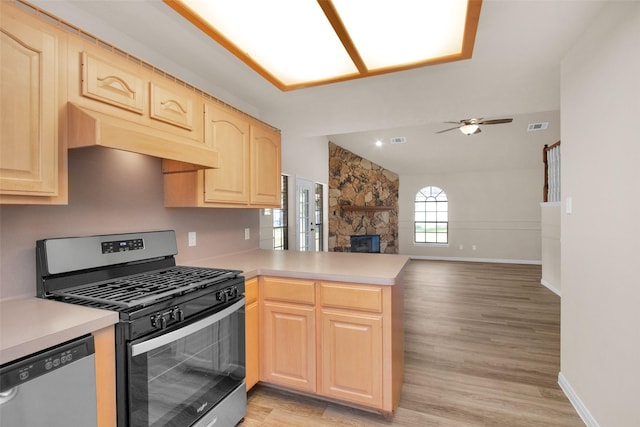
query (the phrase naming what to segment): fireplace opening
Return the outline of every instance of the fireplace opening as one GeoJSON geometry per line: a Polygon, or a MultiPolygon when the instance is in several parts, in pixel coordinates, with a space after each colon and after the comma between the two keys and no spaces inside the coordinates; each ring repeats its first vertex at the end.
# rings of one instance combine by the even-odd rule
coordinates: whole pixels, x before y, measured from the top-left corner
{"type": "Polygon", "coordinates": [[[380,235],[350,235],[350,252],[371,253],[380,253],[380,235]]]}

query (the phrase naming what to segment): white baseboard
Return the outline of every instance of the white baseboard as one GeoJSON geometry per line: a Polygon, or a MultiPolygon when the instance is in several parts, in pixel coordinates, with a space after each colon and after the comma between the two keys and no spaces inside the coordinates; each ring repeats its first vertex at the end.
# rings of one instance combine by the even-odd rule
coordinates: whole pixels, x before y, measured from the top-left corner
{"type": "Polygon", "coordinates": [[[408,255],[410,259],[423,260],[430,260],[451,261],[474,262],[504,263],[515,264],[523,264],[542,265],[542,262],[539,260],[528,260],[506,259],[499,259],[477,258],[455,257],[426,256],[408,255]]]}
{"type": "Polygon", "coordinates": [[[545,279],[541,279],[541,284],[556,294],[556,295],[561,296],[560,291],[559,289],[558,289],[552,284],[546,280],[545,279]]]}
{"type": "Polygon", "coordinates": [[[599,424],[591,414],[584,404],[573,389],[561,372],[560,372],[558,376],[558,383],[560,387],[570,402],[573,406],[580,417],[587,427],[599,427],[599,424]]]}

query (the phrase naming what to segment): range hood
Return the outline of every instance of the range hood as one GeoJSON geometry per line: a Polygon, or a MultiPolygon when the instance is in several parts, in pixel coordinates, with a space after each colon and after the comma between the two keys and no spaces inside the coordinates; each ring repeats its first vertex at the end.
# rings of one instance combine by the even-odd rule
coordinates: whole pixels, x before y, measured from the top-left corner
{"type": "Polygon", "coordinates": [[[181,167],[172,169],[172,172],[184,171],[219,167],[218,152],[214,149],[191,139],[168,133],[158,129],[92,110],[84,108],[69,101],[68,106],[68,149],[97,146],[128,151],[180,162],[181,167]]]}

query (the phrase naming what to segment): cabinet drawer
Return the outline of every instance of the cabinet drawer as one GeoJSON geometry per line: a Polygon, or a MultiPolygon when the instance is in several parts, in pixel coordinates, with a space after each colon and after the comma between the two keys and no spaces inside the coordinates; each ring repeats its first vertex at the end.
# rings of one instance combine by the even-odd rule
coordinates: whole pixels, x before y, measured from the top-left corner
{"type": "Polygon", "coordinates": [[[321,282],[320,285],[320,304],[325,307],[332,307],[353,310],[358,310],[382,313],[382,289],[378,287],[362,285],[351,285],[340,283],[321,282]]]}
{"type": "Polygon", "coordinates": [[[187,92],[180,92],[175,88],[171,89],[166,86],[152,82],[150,85],[150,118],[189,130],[193,130],[194,114],[193,97],[187,92]]]}
{"type": "Polygon", "coordinates": [[[114,66],[96,56],[86,52],[82,52],[82,95],[96,100],[134,112],[142,115],[144,113],[145,91],[145,81],[141,78],[120,68],[114,66]]]}
{"type": "Polygon", "coordinates": [[[281,278],[268,278],[262,278],[261,292],[265,300],[273,300],[295,302],[306,304],[315,304],[315,299],[314,282],[310,281],[281,278]]]}

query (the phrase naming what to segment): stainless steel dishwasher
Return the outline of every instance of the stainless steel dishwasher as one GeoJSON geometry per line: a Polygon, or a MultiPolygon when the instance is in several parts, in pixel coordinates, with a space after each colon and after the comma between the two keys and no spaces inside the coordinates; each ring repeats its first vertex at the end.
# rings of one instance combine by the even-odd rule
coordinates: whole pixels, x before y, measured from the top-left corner
{"type": "Polygon", "coordinates": [[[68,427],[75,426],[89,427],[97,425],[97,414],[94,343],[92,336],[86,336],[48,349],[4,365],[0,366],[0,427],[68,427]]]}

